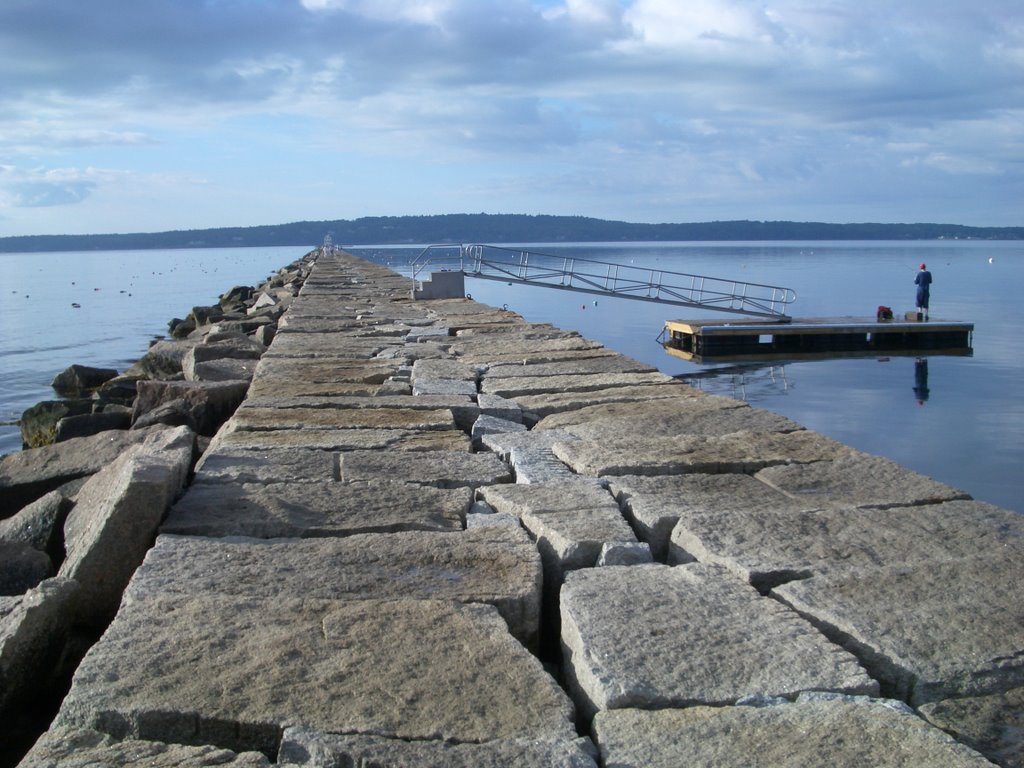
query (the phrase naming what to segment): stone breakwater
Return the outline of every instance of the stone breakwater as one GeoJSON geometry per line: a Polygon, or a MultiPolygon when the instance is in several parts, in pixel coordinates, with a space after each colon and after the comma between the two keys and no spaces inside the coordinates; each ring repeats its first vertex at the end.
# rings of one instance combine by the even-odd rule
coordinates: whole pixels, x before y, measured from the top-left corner
{"type": "Polygon", "coordinates": [[[777,415],[697,391],[580,336],[463,299],[410,300],[412,281],[343,253],[321,252],[255,369],[246,398],[201,454],[185,493],[194,432],[187,426],[158,429],[88,479],[67,519],[68,558],[85,563],[0,604],[0,696],[38,662],[27,649],[58,649],[71,621],[111,621],[81,662],[53,722],[21,764],[520,766],[837,765],[1020,765],[1024,669],[1024,519],[874,456],[857,452],[777,415]]]}

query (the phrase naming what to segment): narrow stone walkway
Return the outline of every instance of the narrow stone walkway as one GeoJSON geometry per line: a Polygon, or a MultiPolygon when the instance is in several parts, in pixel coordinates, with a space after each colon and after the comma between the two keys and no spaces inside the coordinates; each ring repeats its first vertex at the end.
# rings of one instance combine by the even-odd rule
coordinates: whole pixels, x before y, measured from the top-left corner
{"type": "Polygon", "coordinates": [[[53,725],[22,764],[493,766],[866,765],[963,766],[1023,763],[1020,731],[1024,693],[1024,519],[743,403],[702,393],[580,336],[464,299],[411,301],[412,281],[345,253],[321,253],[253,376],[247,399],[206,449],[186,494],[173,506],[106,633],[85,657],[53,725]]]}

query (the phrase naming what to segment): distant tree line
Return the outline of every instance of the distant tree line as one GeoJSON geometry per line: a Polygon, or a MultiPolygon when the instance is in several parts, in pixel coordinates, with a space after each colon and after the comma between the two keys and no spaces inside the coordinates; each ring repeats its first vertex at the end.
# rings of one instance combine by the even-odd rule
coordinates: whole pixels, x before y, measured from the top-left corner
{"type": "Polygon", "coordinates": [[[317,246],[329,233],[336,245],[443,243],[673,241],[847,240],[1024,239],[1024,227],[975,227],[946,224],[890,224],[868,223],[846,224],[749,220],[650,224],[603,220],[579,216],[563,216],[478,213],[423,216],[367,217],[352,220],[306,221],[275,225],[187,230],[147,233],[80,235],[45,235],[0,237],[0,252],[19,252],[272,246],[317,246]]]}

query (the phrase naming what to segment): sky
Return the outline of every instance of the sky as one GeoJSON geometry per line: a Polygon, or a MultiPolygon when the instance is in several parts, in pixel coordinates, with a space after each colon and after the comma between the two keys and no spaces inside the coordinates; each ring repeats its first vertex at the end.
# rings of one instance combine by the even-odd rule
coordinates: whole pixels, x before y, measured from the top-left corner
{"type": "Polygon", "coordinates": [[[140,232],[386,216],[477,212],[576,215],[636,222],[688,222],[739,219],[844,222],[934,222],[986,226],[1024,226],[1024,4],[1015,0],[267,0],[1,0],[0,22],[0,235],[140,232]]]}

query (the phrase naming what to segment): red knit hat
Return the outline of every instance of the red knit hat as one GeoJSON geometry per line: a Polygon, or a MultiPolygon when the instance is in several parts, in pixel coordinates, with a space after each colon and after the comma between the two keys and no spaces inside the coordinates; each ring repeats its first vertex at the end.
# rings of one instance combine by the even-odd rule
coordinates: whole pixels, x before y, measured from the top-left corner
{"type": "Polygon", "coordinates": [[[925,263],[921,263],[920,265],[920,269],[922,270],[926,269],[926,267],[925,263]]]}

